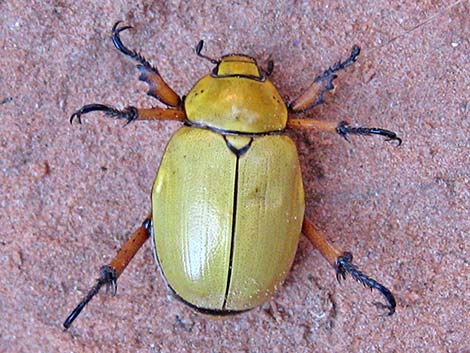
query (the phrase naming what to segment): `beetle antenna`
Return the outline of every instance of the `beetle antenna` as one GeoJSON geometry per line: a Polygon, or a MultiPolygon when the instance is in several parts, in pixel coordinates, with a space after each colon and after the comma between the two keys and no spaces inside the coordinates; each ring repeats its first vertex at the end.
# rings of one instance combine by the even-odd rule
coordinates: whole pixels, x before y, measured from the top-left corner
{"type": "Polygon", "coordinates": [[[202,40],[200,40],[195,49],[197,56],[198,56],[205,59],[210,61],[213,64],[219,64],[220,61],[209,57],[201,53],[202,49],[203,49],[204,41],[202,40]]]}

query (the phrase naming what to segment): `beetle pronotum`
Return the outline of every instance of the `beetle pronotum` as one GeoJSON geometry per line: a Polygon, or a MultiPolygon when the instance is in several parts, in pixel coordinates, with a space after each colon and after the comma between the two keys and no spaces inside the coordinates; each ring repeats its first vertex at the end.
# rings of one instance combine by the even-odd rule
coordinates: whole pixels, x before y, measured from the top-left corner
{"type": "Polygon", "coordinates": [[[119,33],[132,27],[121,26],[119,21],[112,28],[112,40],[118,50],[135,61],[141,74],[139,79],[149,84],[148,94],[169,107],[144,109],[130,106],[122,110],[101,104],[85,105],[71,116],[70,121],[81,121],[81,115],[100,110],[110,117],[124,120],[128,123],[139,120],[176,120],[185,124],[173,136],[166,149],[152,192],[152,211],[124,245],[110,264],[102,267],[97,282],[64,322],[63,327],[68,328],[86,305],[103,285],[111,286],[116,293],[116,281],[138,250],[151,235],[154,253],[164,278],[174,295],[192,308],[205,314],[221,316],[239,313],[252,309],[268,299],[285,279],[293,260],[301,231],[305,235],[335,269],[338,280],[349,274],[367,287],[378,290],[387,300],[385,307],[390,315],[395,311],[396,303],[393,295],[387,288],[361,272],[352,263],[352,254],[333,247],[304,215],[304,194],[297,151],[291,139],[283,134],[286,128],[334,132],[346,139],[349,134],[382,135],[401,144],[401,140],[393,131],[377,128],[352,127],[343,121],[338,123],[302,118],[288,118],[288,114],[302,113],[323,103],[325,93],[332,89],[337,73],[356,61],[360,51],[359,47],[354,46],[349,58],[334,65],[315,78],[307,90],[291,102],[285,103],[268,78],[273,69],[273,63],[269,62],[267,70],[260,69],[254,58],[240,54],[225,55],[219,59],[212,59],[202,54],[203,40],[196,47],[196,54],[216,65],[211,73],[199,80],[186,96],[182,98],[174,92],[145,58],[122,43],[119,33]]]}

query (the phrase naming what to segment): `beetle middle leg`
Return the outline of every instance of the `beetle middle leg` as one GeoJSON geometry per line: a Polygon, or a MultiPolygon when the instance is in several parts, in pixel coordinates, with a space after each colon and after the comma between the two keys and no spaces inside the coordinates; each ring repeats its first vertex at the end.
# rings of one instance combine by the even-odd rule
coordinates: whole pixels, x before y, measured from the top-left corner
{"type": "Polygon", "coordinates": [[[341,121],[340,123],[324,121],[313,119],[291,118],[287,120],[287,127],[293,129],[301,129],[303,128],[312,130],[318,132],[335,132],[348,141],[348,134],[365,135],[380,135],[386,137],[386,141],[397,141],[397,146],[400,146],[402,142],[401,138],[397,136],[396,132],[380,128],[356,127],[351,127],[346,121],[341,121]]]}
{"type": "Polygon", "coordinates": [[[312,222],[305,218],[303,223],[302,232],[310,240],[313,245],[327,260],[335,269],[337,280],[345,279],[348,274],[365,286],[377,290],[385,297],[387,304],[379,304],[377,305],[388,309],[388,315],[392,315],[395,311],[396,306],[396,302],[394,297],[390,290],[375,280],[364,274],[352,263],[352,254],[338,249],[325,239],[325,238],[318,229],[316,229],[312,222]]]}
{"type": "Polygon", "coordinates": [[[106,286],[107,288],[112,290],[112,294],[115,295],[117,290],[116,282],[119,277],[135,255],[149,237],[152,223],[151,218],[151,213],[146,218],[143,223],[121,247],[115,257],[110,264],[100,268],[100,275],[96,283],[87,294],[66,319],[63,324],[64,329],[68,329],[80,313],[92,298],[98,293],[102,286],[106,286]]]}
{"type": "Polygon", "coordinates": [[[298,97],[288,104],[289,112],[294,113],[303,112],[323,103],[324,101],[324,95],[329,91],[334,89],[333,81],[338,77],[335,73],[345,68],[355,62],[360,52],[360,48],[355,45],[352,49],[350,56],[345,61],[340,61],[326,70],[320,75],[316,77],[310,87],[298,97]]]}
{"type": "Polygon", "coordinates": [[[133,106],[129,106],[121,110],[106,105],[93,103],[95,104],[89,104],[84,106],[72,114],[70,118],[70,124],[76,119],[81,124],[81,115],[96,111],[102,111],[108,116],[120,120],[126,120],[126,125],[137,120],[171,120],[184,121],[186,117],[184,110],[174,109],[168,109],[156,107],[150,108],[137,108],[133,106]]]}

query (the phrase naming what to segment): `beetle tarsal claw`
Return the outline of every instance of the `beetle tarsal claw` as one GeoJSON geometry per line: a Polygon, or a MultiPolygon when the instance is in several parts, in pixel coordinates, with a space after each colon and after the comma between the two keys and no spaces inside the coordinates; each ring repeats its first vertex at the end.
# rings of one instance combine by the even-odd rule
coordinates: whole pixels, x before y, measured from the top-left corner
{"type": "Polygon", "coordinates": [[[84,106],[75,112],[74,112],[70,118],[70,123],[73,123],[74,118],[75,119],[81,124],[81,115],[86,114],[93,111],[103,111],[107,113],[109,110],[114,111],[116,110],[108,106],[101,104],[97,104],[93,103],[95,104],[89,104],[84,106]]]}
{"type": "Polygon", "coordinates": [[[74,309],[69,315],[66,319],[63,324],[64,330],[67,330],[85,307],[90,301],[99,291],[102,285],[102,283],[98,281],[97,282],[90,290],[87,294],[74,309]]]}
{"type": "Polygon", "coordinates": [[[341,279],[345,280],[347,276],[347,271],[344,265],[346,263],[350,263],[352,266],[352,261],[353,257],[352,253],[348,252],[344,252],[342,256],[337,259],[335,265],[336,278],[339,284],[341,281],[341,279]]]}
{"type": "Polygon", "coordinates": [[[97,281],[102,283],[102,285],[106,285],[106,292],[109,293],[110,291],[112,296],[115,296],[117,292],[117,275],[115,269],[110,266],[106,265],[100,268],[100,277],[97,281]]]}
{"type": "Polygon", "coordinates": [[[351,127],[346,121],[341,121],[336,128],[336,132],[342,137],[346,140],[349,141],[347,137],[348,134],[365,135],[378,135],[386,137],[385,141],[397,141],[397,147],[401,145],[402,139],[398,137],[396,133],[392,131],[379,128],[355,127],[351,127]]]}
{"type": "Polygon", "coordinates": [[[138,109],[132,106],[129,106],[122,110],[119,110],[112,107],[101,104],[90,104],[84,106],[72,114],[70,119],[70,123],[74,123],[73,122],[75,118],[81,125],[81,115],[86,114],[90,112],[97,111],[102,111],[107,115],[116,119],[123,119],[127,121],[126,125],[132,122],[138,118],[138,109]]]}
{"type": "Polygon", "coordinates": [[[122,32],[123,31],[128,29],[132,29],[133,27],[129,25],[125,25],[122,27],[118,28],[118,26],[124,21],[117,21],[114,25],[112,29],[112,32],[113,34],[122,32]]]}
{"type": "Polygon", "coordinates": [[[126,25],[122,27],[118,28],[119,24],[123,21],[119,21],[112,27],[112,40],[115,47],[122,53],[127,56],[136,61],[145,67],[151,70],[157,71],[148,61],[148,60],[136,51],[125,46],[122,41],[120,37],[120,32],[134,27],[126,25]]]}
{"type": "Polygon", "coordinates": [[[107,265],[100,268],[100,277],[98,278],[96,283],[90,290],[87,294],[69,315],[66,319],[63,324],[64,329],[66,330],[70,327],[73,322],[85,307],[90,301],[100,290],[103,285],[107,285],[107,292],[111,289],[113,297],[116,293],[117,289],[117,275],[116,270],[112,267],[107,265]]]}
{"type": "Polygon", "coordinates": [[[395,311],[396,306],[396,302],[394,297],[390,290],[378,282],[359,271],[357,267],[352,263],[352,254],[346,251],[343,255],[338,257],[335,264],[336,276],[339,282],[341,278],[345,279],[348,273],[356,280],[362,284],[366,287],[378,290],[385,298],[388,304],[378,303],[373,303],[377,307],[384,308],[388,310],[387,315],[392,315],[395,311]]]}
{"type": "Polygon", "coordinates": [[[82,123],[81,119],[81,115],[79,111],[78,111],[74,113],[73,113],[70,118],[70,124],[73,124],[74,119],[76,119],[80,125],[82,123]]]}

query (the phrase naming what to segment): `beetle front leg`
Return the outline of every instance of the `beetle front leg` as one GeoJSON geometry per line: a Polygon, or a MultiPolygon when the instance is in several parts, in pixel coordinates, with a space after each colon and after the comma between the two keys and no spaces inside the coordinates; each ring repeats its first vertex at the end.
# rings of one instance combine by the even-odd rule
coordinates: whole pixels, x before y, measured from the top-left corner
{"type": "Polygon", "coordinates": [[[340,61],[336,64],[326,70],[320,75],[316,77],[310,87],[298,97],[288,104],[288,108],[291,113],[303,112],[323,103],[324,101],[324,95],[329,91],[334,89],[333,81],[338,77],[335,73],[345,68],[355,62],[360,52],[360,48],[356,45],[353,47],[349,58],[344,61],[340,61]]]}
{"type": "Polygon", "coordinates": [[[387,304],[378,303],[378,306],[386,308],[388,311],[388,315],[392,315],[395,311],[396,306],[396,302],[394,297],[390,290],[378,282],[361,272],[357,268],[352,262],[352,253],[341,251],[330,243],[325,238],[318,229],[316,229],[312,222],[305,218],[303,222],[302,232],[310,240],[313,245],[327,260],[335,269],[337,280],[345,279],[347,274],[350,274],[353,278],[371,289],[376,289],[385,297],[387,304]]]}
{"type": "Polygon", "coordinates": [[[137,52],[137,51],[130,49],[123,44],[120,37],[120,32],[133,28],[130,26],[125,26],[119,27],[121,21],[117,21],[112,28],[112,37],[113,43],[118,50],[125,55],[138,62],[137,68],[140,72],[139,80],[143,81],[149,85],[149,89],[147,94],[155,98],[168,106],[176,107],[180,107],[182,102],[181,98],[173,91],[163,79],[158,71],[158,69],[150,64],[147,59],[137,52]]]}
{"type": "Polygon", "coordinates": [[[184,110],[174,109],[167,109],[155,107],[146,109],[129,106],[121,110],[102,104],[89,104],[84,106],[72,114],[70,118],[70,124],[76,119],[81,125],[81,115],[96,111],[102,111],[108,116],[117,119],[126,120],[126,125],[136,120],[171,120],[184,121],[186,117],[184,110]]]}
{"type": "Polygon", "coordinates": [[[150,213],[146,218],[143,223],[122,246],[115,257],[109,265],[103,266],[100,270],[100,275],[96,283],[66,319],[63,324],[64,330],[68,329],[80,313],[89,302],[99,291],[103,285],[112,290],[112,294],[115,295],[117,290],[116,282],[118,278],[144,243],[149,237],[152,224],[150,213]]]}

